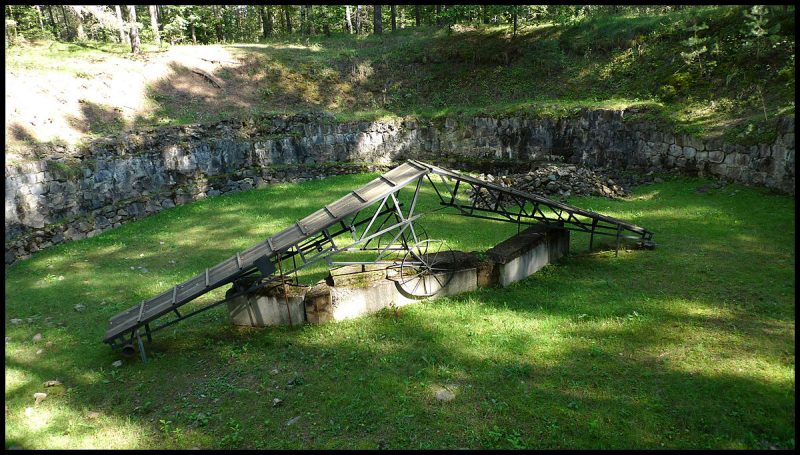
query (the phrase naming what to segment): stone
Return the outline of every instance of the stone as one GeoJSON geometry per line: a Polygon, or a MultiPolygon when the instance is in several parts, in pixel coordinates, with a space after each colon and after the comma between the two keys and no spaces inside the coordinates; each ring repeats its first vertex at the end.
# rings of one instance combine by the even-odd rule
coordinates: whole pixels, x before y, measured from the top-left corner
{"type": "Polygon", "coordinates": [[[74,310],[78,312],[82,312],[85,308],[86,307],[82,304],[77,304],[74,306],[74,310]]]}
{"type": "Polygon", "coordinates": [[[38,392],[33,394],[34,400],[35,398],[35,403],[33,404],[37,405],[47,398],[47,393],[42,392],[38,392]]]}
{"type": "Polygon", "coordinates": [[[10,321],[11,324],[13,325],[17,325],[22,323],[23,321],[22,319],[18,318],[12,318],[10,321]]]}
{"type": "Polygon", "coordinates": [[[117,368],[121,367],[123,363],[122,360],[118,360],[112,363],[113,368],[114,367],[117,368]]]}
{"type": "MultiPolygon", "coordinates": [[[[466,119],[456,128],[454,119],[446,120],[449,128],[412,122],[352,122],[325,124],[321,116],[294,115],[283,118],[264,118],[259,127],[234,127],[224,122],[204,128],[164,128],[101,138],[89,145],[94,166],[80,165],[81,176],[73,180],[54,175],[44,159],[6,168],[7,202],[6,233],[6,264],[10,264],[52,244],[87,237],[170,206],[193,201],[203,194],[210,196],[261,185],[260,175],[265,182],[297,181],[321,177],[323,171],[291,168],[279,171],[267,168],[272,165],[322,164],[334,161],[362,161],[382,164],[406,156],[424,160],[491,157],[513,158],[517,157],[572,161],[576,164],[617,168],[685,165],[681,172],[692,174],[702,170],[692,165],[693,159],[737,167],[734,178],[746,184],[755,172],[764,172],[763,185],[794,194],[794,142],[793,119],[780,118],[777,141],[748,148],[728,143],[721,138],[702,139],[659,131],[659,126],[648,122],[623,122],[619,111],[585,110],[577,118],[560,120],[511,118],[505,119],[480,118],[466,119]],[[781,164],[759,168],[752,155],[770,153],[781,164]],[[50,229],[53,223],[63,219],[69,217],[64,229],[50,229]],[[209,177],[224,175],[230,178],[210,181],[209,177]],[[115,204],[127,200],[139,200],[119,207],[115,204]],[[10,245],[25,235],[26,242],[10,245]],[[725,154],[735,154],[727,163],[725,154]],[[261,135],[278,137],[264,140],[261,135]],[[683,155],[689,162],[676,159],[683,155]],[[736,155],[750,155],[749,160],[736,155]],[[190,137],[192,145],[184,145],[190,137]]],[[[545,181],[553,174],[561,184],[575,176],[566,169],[553,168],[544,172],[545,181]]],[[[515,183],[503,182],[513,187],[520,181],[535,182],[537,175],[524,179],[506,175],[515,183]]],[[[571,182],[552,191],[575,190],[571,182]]],[[[341,174],[338,165],[325,174],[341,174]]],[[[76,149],[63,152],[79,154],[76,149]]],[[[600,194],[590,189],[588,194],[600,194]]]]}
{"type": "Polygon", "coordinates": [[[96,411],[89,411],[86,416],[88,420],[95,420],[99,418],[100,417],[100,413],[96,411]]]}
{"type": "Polygon", "coordinates": [[[449,390],[443,388],[439,388],[435,393],[435,398],[439,401],[443,402],[447,402],[451,401],[455,398],[455,394],[449,390]]]}
{"type": "Polygon", "coordinates": [[[37,333],[32,337],[32,341],[34,342],[38,342],[42,340],[42,335],[41,333],[37,333]]]}
{"type": "Polygon", "coordinates": [[[49,380],[44,382],[44,387],[52,387],[61,386],[62,384],[60,381],[56,380],[49,380]]]}
{"type": "Polygon", "coordinates": [[[290,419],[286,422],[286,426],[290,426],[293,425],[298,422],[301,418],[301,416],[297,416],[290,419]]]}
{"type": "Polygon", "coordinates": [[[279,398],[274,398],[272,401],[272,405],[273,407],[277,407],[281,405],[283,402],[284,401],[279,398]]]}

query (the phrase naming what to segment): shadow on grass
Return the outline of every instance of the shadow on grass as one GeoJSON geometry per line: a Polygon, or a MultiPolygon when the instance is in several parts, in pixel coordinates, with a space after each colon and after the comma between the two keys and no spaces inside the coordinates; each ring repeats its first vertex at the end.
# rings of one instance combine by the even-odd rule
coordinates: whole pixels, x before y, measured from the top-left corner
{"type": "MultiPolygon", "coordinates": [[[[287,203],[299,186],[286,185],[221,197],[169,210],[86,240],[53,248],[6,271],[6,310],[10,318],[41,314],[35,323],[10,327],[6,355],[7,446],[48,447],[129,426],[145,436],[120,442],[125,447],[350,448],[553,448],[761,448],[794,446],[794,358],[793,265],[782,246],[790,242],[792,201],[743,188],[741,199],[683,195],[687,182],[669,182],[656,187],[659,197],[630,201],[586,201],[610,214],[638,213],[636,222],[654,230],[661,245],[655,250],[568,258],[509,288],[483,290],[350,321],[294,328],[240,329],[229,327],[224,309],[213,310],[160,333],[147,348],[152,362],[129,361],[119,370],[110,366],[117,356],[100,343],[109,316],[246,247],[373,177],[345,176],[301,185],[304,199],[287,203]],[[73,391],[50,398],[34,409],[60,409],[70,418],[40,427],[24,411],[45,380],[58,379],[73,391]],[[728,231],[709,231],[705,217],[685,213],[717,213],[732,221],[728,231]],[[455,400],[441,403],[433,395],[440,386],[454,391],[455,400]],[[89,410],[99,410],[110,419],[95,423],[84,417],[89,410]],[[60,328],[37,322],[50,315],[67,324],[60,328]],[[37,356],[36,348],[49,339],[57,344],[37,356]],[[46,337],[37,344],[23,341],[38,331],[46,337]],[[88,305],[82,314],[71,310],[75,302],[88,305]],[[763,206],[744,212],[754,199],[763,206]],[[759,216],[761,210],[776,213],[772,219],[759,216]],[[143,265],[151,271],[129,270],[143,265]]],[[[507,235],[475,229],[492,224],[456,217],[443,229],[443,215],[428,230],[476,245],[507,235]]],[[[419,210],[434,206],[432,199],[424,199],[419,210]]]]}

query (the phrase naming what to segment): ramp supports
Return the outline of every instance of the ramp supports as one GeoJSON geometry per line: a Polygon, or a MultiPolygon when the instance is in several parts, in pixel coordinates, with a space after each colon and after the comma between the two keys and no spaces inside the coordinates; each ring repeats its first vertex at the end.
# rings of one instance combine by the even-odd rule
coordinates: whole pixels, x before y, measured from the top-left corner
{"type": "Polygon", "coordinates": [[[414,224],[425,213],[415,213],[421,186],[425,179],[430,183],[440,202],[440,209],[454,208],[458,215],[491,220],[516,223],[519,231],[523,226],[545,224],[588,233],[590,251],[596,235],[616,236],[616,255],[622,239],[631,239],[653,248],[652,232],[630,223],[548,199],[542,196],[496,185],[419,161],[410,160],[351,193],[313,213],[273,236],[195,277],[111,318],[103,341],[115,348],[121,348],[124,355],[134,355],[133,341],[135,337],[143,361],[147,360],[140,332],[144,329],[148,342],[152,341],[152,334],[187,318],[274,283],[305,268],[324,260],[328,265],[362,264],[397,264],[384,258],[391,253],[405,253],[404,263],[422,267],[428,266],[427,259],[414,251],[416,247],[429,240],[422,229],[414,224]],[[217,288],[254,273],[260,273],[260,278],[251,286],[212,303],[198,302],[201,306],[183,315],[178,308],[217,288]],[[333,261],[335,255],[349,251],[374,252],[377,256],[371,261],[333,261]],[[408,211],[404,212],[398,194],[405,187],[413,188],[408,211]],[[173,313],[175,317],[150,329],[150,324],[173,313]],[[293,267],[283,267],[289,258],[293,267]],[[371,215],[359,219],[363,212],[371,215]],[[441,183],[433,182],[437,175],[441,183]]]}

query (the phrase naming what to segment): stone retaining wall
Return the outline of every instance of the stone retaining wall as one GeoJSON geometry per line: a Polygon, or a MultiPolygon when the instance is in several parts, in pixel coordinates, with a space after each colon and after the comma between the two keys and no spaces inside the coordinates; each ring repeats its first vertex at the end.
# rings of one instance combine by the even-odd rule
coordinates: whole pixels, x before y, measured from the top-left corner
{"type": "Polygon", "coordinates": [[[558,120],[517,117],[503,119],[482,117],[460,120],[449,118],[436,123],[401,120],[336,123],[331,117],[304,115],[255,119],[244,122],[224,122],[211,126],[194,125],[163,128],[96,140],[84,150],[67,150],[42,160],[6,164],[5,196],[6,264],[53,244],[91,236],[126,222],[166,208],[215,195],[258,187],[275,182],[300,181],[345,173],[384,169],[389,163],[411,157],[436,162],[446,158],[532,160],[556,160],[594,166],[666,170],[724,178],[741,183],[761,185],[794,195],[794,118],[782,119],[777,126],[780,133],[774,143],[748,147],[726,143],[719,139],[703,140],[687,136],[676,136],[647,122],[627,121],[630,111],[594,110],[558,120]]]}

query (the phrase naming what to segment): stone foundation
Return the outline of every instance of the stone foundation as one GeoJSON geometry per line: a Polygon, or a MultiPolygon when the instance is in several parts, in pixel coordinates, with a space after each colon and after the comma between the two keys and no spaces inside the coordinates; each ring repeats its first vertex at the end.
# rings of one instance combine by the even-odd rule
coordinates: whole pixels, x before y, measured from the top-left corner
{"type": "MultiPolygon", "coordinates": [[[[287,299],[283,297],[282,285],[233,299],[228,304],[232,322],[236,325],[253,326],[288,325],[290,311],[292,325],[303,321],[316,324],[333,321],[350,319],[377,312],[383,309],[403,306],[430,298],[461,294],[478,288],[498,285],[505,286],[528,276],[569,253],[569,231],[564,229],[535,225],[506,240],[487,252],[490,259],[481,261],[477,256],[458,252],[454,255],[459,265],[475,266],[452,271],[449,281],[444,280],[446,274],[440,274],[438,281],[429,275],[423,278],[431,296],[423,298],[411,295],[399,285],[393,269],[374,265],[359,265],[343,267],[332,271],[331,276],[312,287],[293,287],[287,299]],[[443,288],[439,282],[447,282],[443,288]]],[[[253,279],[249,278],[235,282],[228,295],[250,285],[253,279]]],[[[405,289],[413,289],[416,283],[410,282],[405,289]]]]}

